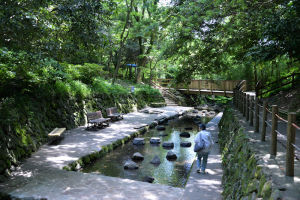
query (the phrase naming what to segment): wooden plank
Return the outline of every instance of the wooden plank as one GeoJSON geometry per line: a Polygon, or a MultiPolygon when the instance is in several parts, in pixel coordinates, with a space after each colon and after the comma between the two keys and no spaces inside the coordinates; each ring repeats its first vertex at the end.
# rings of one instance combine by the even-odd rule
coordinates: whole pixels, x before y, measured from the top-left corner
{"type": "Polygon", "coordinates": [[[50,137],[59,137],[60,136],[65,132],[66,128],[56,128],[52,130],[48,135],[50,137]]]}

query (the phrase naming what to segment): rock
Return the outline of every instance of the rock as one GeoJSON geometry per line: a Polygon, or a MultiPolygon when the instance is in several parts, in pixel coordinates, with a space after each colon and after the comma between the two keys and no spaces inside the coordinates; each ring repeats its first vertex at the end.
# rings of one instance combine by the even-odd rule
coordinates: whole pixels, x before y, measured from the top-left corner
{"type": "Polygon", "coordinates": [[[124,165],[124,169],[133,170],[134,169],[138,169],[139,168],[137,164],[137,163],[134,162],[130,160],[126,161],[124,165]]]}
{"type": "Polygon", "coordinates": [[[144,145],[145,143],[145,142],[144,138],[134,138],[133,143],[135,145],[144,145]]]}
{"type": "Polygon", "coordinates": [[[154,157],[151,161],[150,163],[152,164],[159,165],[161,163],[160,159],[157,155],[155,156],[154,157]]]}
{"type": "Polygon", "coordinates": [[[144,179],[145,182],[152,183],[154,182],[154,178],[149,176],[145,176],[144,179]]]}
{"type": "Polygon", "coordinates": [[[198,110],[195,109],[191,112],[194,113],[198,113],[198,110]]]}
{"type": "Polygon", "coordinates": [[[133,160],[140,161],[144,160],[144,157],[141,153],[137,152],[133,154],[132,159],[133,160]]]}
{"type": "Polygon", "coordinates": [[[165,126],[162,126],[160,125],[155,128],[158,130],[165,130],[166,129],[165,126]]]}
{"type": "Polygon", "coordinates": [[[151,129],[157,126],[159,124],[157,123],[159,122],[155,121],[149,125],[150,130],[151,129]]]}
{"type": "Polygon", "coordinates": [[[161,145],[165,148],[173,148],[174,147],[174,143],[172,142],[165,142],[161,145]]]}
{"type": "Polygon", "coordinates": [[[187,132],[182,132],[181,134],[180,132],[180,137],[182,137],[189,138],[190,136],[191,135],[187,132]]]}
{"type": "Polygon", "coordinates": [[[182,147],[191,147],[191,142],[181,142],[180,145],[182,147]]]}
{"type": "Polygon", "coordinates": [[[161,142],[159,137],[153,137],[150,139],[150,143],[153,144],[159,144],[161,142]]]}
{"type": "Polygon", "coordinates": [[[193,127],[185,127],[185,130],[193,130],[193,127]]]}
{"type": "Polygon", "coordinates": [[[177,155],[173,152],[172,151],[168,151],[167,155],[166,156],[167,159],[170,160],[176,160],[177,159],[177,155]]]}

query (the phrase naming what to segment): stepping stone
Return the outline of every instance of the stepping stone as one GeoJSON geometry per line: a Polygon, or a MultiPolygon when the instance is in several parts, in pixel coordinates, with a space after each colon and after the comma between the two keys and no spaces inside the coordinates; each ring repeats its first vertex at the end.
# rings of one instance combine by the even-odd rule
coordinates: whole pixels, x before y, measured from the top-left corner
{"type": "Polygon", "coordinates": [[[133,160],[138,161],[140,161],[144,160],[144,157],[141,153],[137,152],[133,154],[132,159],[133,160]]]}
{"type": "Polygon", "coordinates": [[[133,143],[135,145],[144,145],[145,143],[145,139],[143,138],[134,138],[133,143]]]}
{"type": "Polygon", "coordinates": [[[191,142],[181,142],[180,145],[182,147],[191,147],[191,142]]]}
{"type": "Polygon", "coordinates": [[[144,181],[149,183],[153,183],[155,179],[154,178],[149,176],[145,176],[144,179],[144,181]]]}
{"type": "Polygon", "coordinates": [[[153,159],[152,159],[150,163],[155,165],[159,165],[161,163],[160,159],[156,154],[153,159]]]}
{"type": "Polygon", "coordinates": [[[174,143],[172,142],[165,142],[161,145],[165,148],[174,148],[174,143]]]}
{"type": "Polygon", "coordinates": [[[164,137],[169,135],[166,133],[162,133],[158,135],[161,137],[164,137]]]}
{"type": "Polygon", "coordinates": [[[165,126],[160,126],[162,125],[158,126],[155,128],[158,130],[165,130],[166,129],[165,126]]]}
{"type": "Polygon", "coordinates": [[[150,139],[150,143],[153,144],[159,144],[161,142],[159,137],[153,137],[150,139]]]}
{"type": "Polygon", "coordinates": [[[180,132],[180,137],[190,138],[188,137],[190,137],[190,133],[186,132],[182,132],[181,134],[180,132]]]}
{"type": "Polygon", "coordinates": [[[195,109],[191,112],[194,113],[198,113],[198,110],[195,109]]]}
{"type": "Polygon", "coordinates": [[[139,168],[137,164],[137,163],[134,162],[130,160],[129,160],[127,161],[126,161],[124,165],[124,169],[132,170],[137,169],[139,168]]]}
{"type": "Polygon", "coordinates": [[[172,151],[168,151],[167,155],[166,156],[167,159],[170,160],[176,160],[177,159],[177,155],[173,152],[172,151]]]}
{"type": "Polygon", "coordinates": [[[186,127],[185,130],[193,130],[193,128],[191,127],[186,127]]]}

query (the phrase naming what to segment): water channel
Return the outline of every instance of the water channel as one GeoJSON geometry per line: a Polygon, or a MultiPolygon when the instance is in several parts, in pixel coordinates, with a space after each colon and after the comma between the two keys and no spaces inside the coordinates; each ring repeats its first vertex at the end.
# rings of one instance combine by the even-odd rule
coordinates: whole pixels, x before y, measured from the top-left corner
{"type": "MultiPolygon", "coordinates": [[[[87,166],[82,172],[100,174],[108,176],[117,177],[141,181],[145,181],[145,176],[154,177],[154,182],[152,183],[164,184],[176,187],[184,187],[186,183],[192,164],[195,158],[195,154],[193,151],[193,145],[194,138],[198,130],[198,126],[192,120],[185,117],[169,120],[164,131],[159,131],[154,128],[139,137],[145,138],[146,144],[138,146],[133,145],[131,141],[117,148],[112,152],[101,158],[91,165],[87,166]],[[140,152],[144,157],[144,160],[138,162],[139,168],[135,170],[125,170],[123,166],[127,160],[131,160],[132,155],[136,152],[140,152]],[[170,161],[165,158],[169,150],[173,151],[177,155],[177,159],[174,161],[170,161]],[[150,137],[161,137],[161,145],[154,145],[149,143],[150,137]],[[162,147],[162,142],[174,142],[174,149],[166,149],[162,147]],[[154,165],[150,163],[155,155],[159,156],[161,162],[160,165],[154,165]],[[181,147],[179,143],[184,141],[193,143],[191,147],[181,147]],[[182,132],[190,132],[190,138],[184,138],[179,135],[182,132]],[[192,128],[192,130],[185,130],[185,128],[192,128]],[[168,136],[161,136],[166,135],[168,136]]],[[[206,118],[202,118],[202,123],[205,123],[211,119],[206,118]]]]}

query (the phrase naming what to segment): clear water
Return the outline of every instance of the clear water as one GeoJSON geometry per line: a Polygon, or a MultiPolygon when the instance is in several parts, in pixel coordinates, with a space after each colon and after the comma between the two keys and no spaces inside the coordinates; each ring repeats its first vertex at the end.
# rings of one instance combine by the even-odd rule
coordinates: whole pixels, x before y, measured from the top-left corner
{"type": "MultiPolygon", "coordinates": [[[[91,173],[95,173],[114,177],[118,177],[140,181],[144,181],[146,176],[154,177],[154,183],[169,185],[175,187],[184,187],[186,183],[191,167],[195,157],[195,153],[193,151],[193,141],[198,129],[197,125],[191,120],[184,117],[180,119],[169,120],[165,131],[157,131],[155,128],[150,130],[146,133],[139,136],[145,138],[146,144],[139,146],[133,145],[131,141],[117,148],[112,152],[101,158],[91,165],[86,167],[82,172],[91,173]],[[125,170],[123,167],[126,161],[131,159],[132,155],[136,152],[140,152],[144,156],[144,160],[137,162],[140,168],[136,170],[125,170]],[[170,150],[177,154],[177,160],[173,161],[166,160],[167,153],[170,149],[165,149],[161,146],[163,142],[174,142],[174,148],[170,150]],[[150,137],[161,137],[161,145],[154,145],[149,143],[150,137]],[[159,156],[161,161],[160,165],[156,166],[150,163],[155,155],[159,156]],[[192,147],[180,147],[180,141],[188,141],[192,142],[192,147]],[[180,133],[185,131],[189,132],[191,136],[190,138],[184,138],[179,136],[180,133]],[[164,137],[158,135],[164,133],[169,135],[164,137]],[[192,127],[192,130],[185,130],[186,127],[192,127]]],[[[202,119],[208,122],[208,119],[202,119]]]]}

